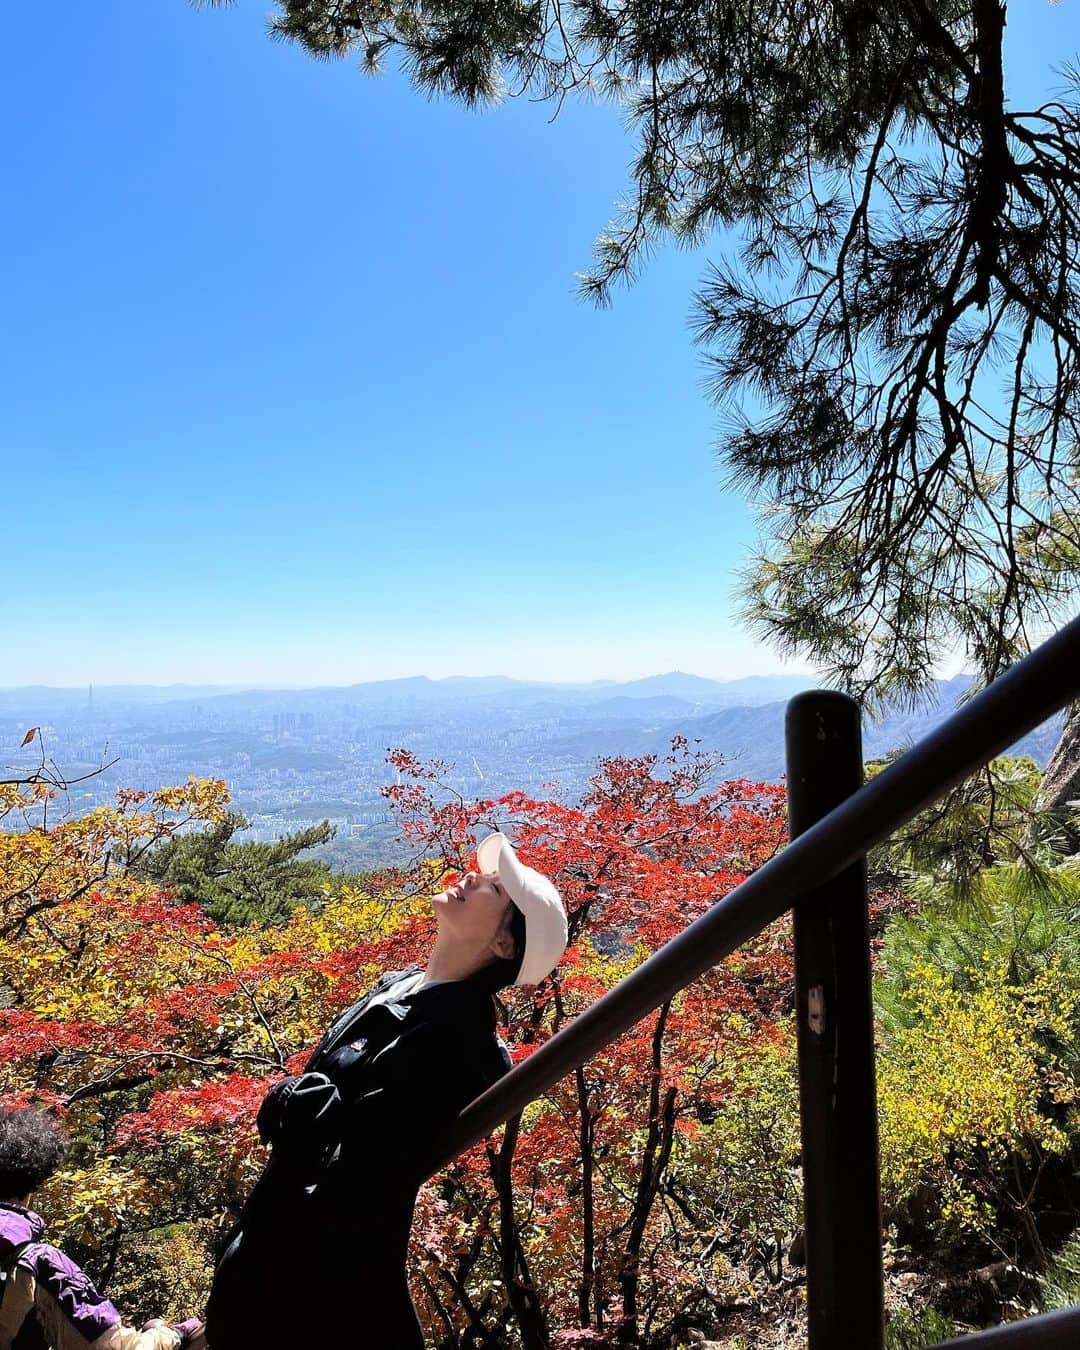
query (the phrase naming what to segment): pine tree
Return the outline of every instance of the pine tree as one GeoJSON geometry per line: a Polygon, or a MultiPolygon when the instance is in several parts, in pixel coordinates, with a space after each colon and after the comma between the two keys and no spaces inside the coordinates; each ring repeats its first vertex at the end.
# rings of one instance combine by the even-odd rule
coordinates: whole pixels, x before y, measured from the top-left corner
{"type": "Polygon", "coordinates": [[[236,841],[234,836],[251,823],[239,813],[230,812],[206,829],[176,835],[145,854],[136,867],[139,875],[169,890],[185,902],[198,904],[207,915],[219,923],[240,926],[251,923],[270,924],[284,922],[297,904],[317,902],[336,879],[327,863],[299,855],[332,839],[335,830],[328,820],[271,842],[236,841]]]}

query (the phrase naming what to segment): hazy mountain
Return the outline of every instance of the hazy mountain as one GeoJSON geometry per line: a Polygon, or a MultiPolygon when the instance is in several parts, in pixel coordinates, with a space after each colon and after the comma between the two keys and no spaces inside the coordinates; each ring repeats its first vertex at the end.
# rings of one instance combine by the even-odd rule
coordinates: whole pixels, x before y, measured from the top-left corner
{"type": "Polygon", "coordinates": [[[180,703],[209,703],[218,708],[250,706],[268,709],[293,708],[315,711],[322,707],[349,705],[394,708],[482,702],[493,707],[545,705],[573,707],[604,704],[615,698],[648,701],[668,698],[673,715],[685,709],[774,702],[815,684],[813,677],[778,675],[745,677],[727,682],[676,672],[630,681],[600,680],[584,682],[523,681],[501,676],[406,677],[338,686],[290,687],[194,686],[94,686],[91,696],[88,688],[53,688],[42,686],[0,689],[0,710],[32,715],[34,708],[47,712],[56,709],[74,710],[105,706],[180,703]]]}
{"type": "MultiPolygon", "coordinates": [[[[666,755],[675,736],[686,736],[693,747],[722,755],[721,774],[777,782],[784,774],[784,720],[788,699],[814,682],[806,676],[773,675],[718,682],[679,671],[638,680],[567,683],[517,681],[504,677],[405,678],[329,688],[277,689],[117,686],[86,690],[32,688],[0,691],[0,761],[16,772],[30,771],[40,758],[39,744],[19,748],[27,727],[42,726],[49,758],[77,783],[66,805],[81,811],[110,800],[118,786],[152,790],[197,774],[226,780],[238,808],[252,821],[251,836],[269,841],[316,819],[330,818],[338,831],[330,855],[340,866],[361,867],[392,859],[400,847],[383,790],[396,776],[386,759],[389,747],[406,747],[423,760],[439,759],[447,789],[468,796],[496,797],[515,790],[576,802],[586,788],[601,756],[666,755]]],[[[946,718],[969,683],[967,676],[937,684],[916,710],[894,710],[881,721],[863,723],[866,759],[912,744],[946,718]]],[[[1030,734],[1017,748],[1045,764],[1057,741],[1061,716],[1030,734]]]]}
{"type": "Polygon", "coordinates": [[[621,695],[634,698],[646,698],[661,696],[677,698],[687,703],[714,703],[754,705],[786,699],[803,689],[813,687],[816,682],[814,676],[798,675],[751,676],[729,681],[718,681],[680,672],[672,672],[625,683],[618,688],[621,695]]]}
{"type": "Polygon", "coordinates": [[[592,703],[589,710],[592,716],[599,718],[610,717],[617,719],[627,718],[646,721],[667,720],[682,716],[695,714],[697,709],[695,704],[685,699],[670,695],[644,696],[621,693],[617,696],[606,698],[592,703]]]}
{"type": "Polygon", "coordinates": [[[76,687],[30,686],[0,688],[0,711],[18,711],[37,708],[43,711],[58,709],[82,709],[115,705],[158,704],[216,697],[236,691],[241,686],[199,686],[174,684],[166,686],[144,685],[80,686],[76,687]]]}
{"type": "MultiPolygon", "coordinates": [[[[784,774],[784,725],[787,699],[765,705],[732,707],[693,717],[677,716],[657,726],[635,726],[628,720],[611,728],[585,727],[548,742],[548,754],[572,758],[605,755],[662,755],[668,751],[673,733],[685,735],[695,747],[724,755],[724,776],[778,782],[784,774]]],[[[863,718],[863,753],[866,760],[915,744],[948,717],[971,682],[970,676],[959,676],[949,681],[938,682],[928,700],[918,710],[892,711],[879,721],[863,718]]],[[[1047,762],[1059,736],[1064,714],[1058,714],[1010,748],[1009,754],[1030,754],[1041,767],[1047,762]]]]}
{"type": "Polygon", "coordinates": [[[620,688],[620,692],[627,697],[651,697],[658,696],[675,697],[690,702],[709,700],[723,686],[722,682],[677,671],[651,676],[625,683],[620,688]]]}

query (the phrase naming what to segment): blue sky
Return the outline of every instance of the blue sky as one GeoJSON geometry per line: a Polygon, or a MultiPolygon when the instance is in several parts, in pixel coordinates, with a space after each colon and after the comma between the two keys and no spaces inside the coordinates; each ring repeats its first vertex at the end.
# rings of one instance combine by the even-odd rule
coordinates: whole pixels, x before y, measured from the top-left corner
{"type": "MultiPolygon", "coordinates": [[[[242,0],[233,10],[195,12],[182,0],[98,0],[52,9],[47,36],[30,6],[5,22],[6,207],[0,220],[5,272],[0,411],[9,561],[2,603],[6,654],[0,684],[119,682],[339,683],[409,674],[499,674],[552,679],[625,678],[676,668],[721,678],[795,668],[735,628],[730,615],[733,577],[756,533],[746,505],[724,492],[687,314],[706,256],[664,250],[607,312],[578,301],[574,282],[625,185],[631,147],[612,108],[568,106],[553,125],[545,108],[519,101],[482,114],[419,98],[395,75],[366,79],[350,63],[322,64],[264,37],[266,0],[242,0]]],[[[1010,7],[1009,81],[1014,93],[1046,87],[1048,63],[1068,60],[1080,44],[1079,0],[1025,0],[1010,7]]]]}

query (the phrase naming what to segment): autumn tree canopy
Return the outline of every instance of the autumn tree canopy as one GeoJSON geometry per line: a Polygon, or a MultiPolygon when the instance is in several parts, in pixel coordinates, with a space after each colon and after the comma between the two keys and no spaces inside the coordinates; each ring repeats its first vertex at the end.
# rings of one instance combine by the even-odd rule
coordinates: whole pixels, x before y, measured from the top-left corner
{"type": "MultiPolygon", "coordinates": [[[[521,1058],[771,856],[783,838],[782,790],[741,780],[714,783],[712,760],[679,742],[668,759],[603,760],[584,800],[573,806],[511,794],[496,802],[443,799],[439,767],[397,752],[398,784],[387,790],[417,851],[412,869],[339,886],[323,906],[297,905],[283,923],[222,927],[134,863],[155,847],[167,858],[197,846],[184,827],[199,823],[209,847],[228,818],[225,786],[197,781],[155,794],[123,793],[117,805],[56,826],[2,834],[0,921],[12,939],[0,948],[0,1094],[48,1103],[66,1116],[78,1142],[72,1162],[45,1197],[56,1233],[98,1268],[125,1264],[121,1248],[176,1221],[217,1229],[238,1209],[263,1156],[253,1129],[255,1109],[276,1077],[300,1068],[325,1025],[384,971],[426,959],[435,926],[427,896],[472,862],[476,839],[494,819],[513,828],[524,856],[558,881],[570,914],[571,946],[555,980],[512,996],[507,1033],[514,1058],[521,1058]]],[[[433,1321],[489,1318],[496,1293],[525,1345],[547,1345],[553,1328],[580,1317],[586,1325],[635,1327],[642,1307],[664,1307],[661,1272],[646,1275],[639,1264],[657,1222],[662,1183],[678,1139],[690,1135],[723,1094],[722,1043],[772,1035],[768,1019],[789,1000],[790,959],[774,934],[767,934],[607,1049],[555,1092],[508,1125],[502,1139],[461,1157],[422,1200],[415,1244],[421,1300],[433,1321]],[[454,1246],[466,1229],[482,1239],[462,1261],[454,1246]],[[468,1290],[488,1287],[488,1304],[477,1305],[468,1290]]],[[[9,789],[9,812],[21,812],[36,788],[9,789]]]]}
{"type": "MultiPolygon", "coordinates": [[[[567,902],[571,941],[563,962],[538,988],[507,991],[503,1036],[519,1062],[766,861],[784,844],[782,788],[717,777],[718,763],[677,739],[669,756],[602,759],[579,802],[511,793],[497,800],[464,800],[445,783],[446,767],[397,750],[391,798],[415,860],[406,868],[339,883],[320,905],[295,904],[281,922],[220,923],[140,866],[154,849],[218,831],[230,808],[225,784],[195,780],[155,793],[127,791],[83,817],[40,816],[47,783],[8,785],[0,809],[0,1100],[39,1103],[61,1113],[75,1141],[69,1162],[35,1201],[60,1241],[128,1308],[185,1316],[201,1310],[217,1246],[266,1159],[253,1125],[259,1103],[282,1074],[299,1071],[325,1026],[384,972],[426,961],[434,924],[428,897],[474,861],[475,842],[492,826],[511,831],[525,860],[555,878],[567,902]]],[[[709,1329],[746,1290],[781,1290],[790,1280],[802,1220],[790,929],[782,920],[709,971],[432,1179],[419,1196],[411,1253],[413,1287],[423,1319],[440,1350],[668,1345],[693,1327],[709,1329]]],[[[1080,1207],[1073,1188],[1080,1151],[1080,981],[1074,918],[1080,894],[1075,867],[1055,854],[1054,835],[1028,829],[1038,778],[1031,761],[1000,762],[941,810],[928,811],[872,859],[871,923],[880,957],[879,1077],[885,1218],[898,1240],[920,1250],[1045,1264],[1044,1234],[1080,1207]]]]}

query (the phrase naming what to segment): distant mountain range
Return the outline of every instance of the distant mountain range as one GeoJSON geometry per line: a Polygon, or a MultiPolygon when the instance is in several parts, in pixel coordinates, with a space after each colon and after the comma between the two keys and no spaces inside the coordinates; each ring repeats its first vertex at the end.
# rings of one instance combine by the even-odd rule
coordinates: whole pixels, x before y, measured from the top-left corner
{"type": "Polygon", "coordinates": [[[23,709],[32,704],[46,710],[103,706],[219,701],[285,705],[343,703],[361,705],[405,706],[464,700],[483,700],[497,705],[532,704],[549,700],[576,704],[603,703],[608,700],[663,700],[674,713],[698,706],[751,706],[785,699],[815,683],[814,677],[803,675],[765,675],[720,681],[677,671],[629,681],[551,682],[517,680],[501,676],[452,676],[439,679],[417,676],[357,683],[344,686],[280,687],[167,685],[117,685],[70,687],[31,686],[0,688],[0,709],[23,709]]]}
{"type": "MultiPolygon", "coordinates": [[[[777,782],[784,773],[784,716],[788,699],[798,690],[794,688],[779,701],[728,707],[687,718],[665,706],[656,710],[668,724],[630,729],[624,722],[603,733],[596,725],[547,743],[547,751],[554,756],[663,754],[670,746],[671,733],[676,730],[705,749],[720,751],[724,757],[725,776],[777,782]]],[[[914,710],[891,711],[879,720],[863,719],[863,759],[869,760],[898,749],[905,749],[922,739],[952,713],[973,679],[963,674],[948,681],[938,681],[924,705],[914,710]]],[[[1040,766],[1045,766],[1060,736],[1064,714],[1059,713],[1008,749],[1010,754],[1032,756],[1040,766]]],[[[631,713],[630,700],[609,700],[609,706],[617,703],[625,718],[631,713]]],[[[643,700],[643,708],[655,701],[643,700]]]]}
{"type": "MultiPolygon", "coordinates": [[[[156,743],[190,744],[196,722],[238,729],[271,718],[306,717],[306,726],[350,718],[363,722],[376,740],[402,737],[424,753],[441,754],[471,741],[469,727],[513,731],[518,744],[553,764],[588,766],[600,755],[663,753],[676,733],[724,755],[729,774],[775,780],[783,774],[784,709],[790,697],[817,684],[811,675],[764,675],[721,681],[676,671],[630,681],[528,682],[499,676],[430,678],[422,676],[311,688],[234,688],[226,686],[101,686],[90,690],[39,686],[0,689],[0,717],[18,727],[53,718],[85,726],[108,723],[117,736],[130,724],[156,743]]],[[[918,709],[889,711],[881,720],[864,719],[864,758],[914,743],[948,716],[973,680],[968,674],[937,682],[918,709]]],[[[1020,741],[1015,753],[1029,753],[1044,765],[1058,740],[1061,714],[1020,741]]],[[[300,729],[299,741],[311,739],[300,729]]]]}
{"type": "MultiPolygon", "coordinates": [[[[673,671],[632,681],[533,682],[497,677],[406,678],[319,688],[283,689],[177,686],[116,686],[87,689],[31,688],[0,690],[0,765],[29,772],[41,754],[38,740],[22,748],[26,729],[41,726],[48,754],[72,779],[81,778],[75,798],[81,811],[107,801],[120,786],[152,790],[194,774],[225,779],[239,808],[252,822],[253,836],[269,841],[316,819],[332,818],[339,835],[332,846],[335,864],[355,869],[390,860],[400,849],[382,790],[395,777],[386,757],[389,747],[406,747],[423,760],[438,759],[447,789],[472,797],[496,798],[513,790],[575,802],[585,792],[601,758],[667,754],[676,735],[719,757],[718,776],[776,783],[784,778],[784,720],[789,698],[817,683],[811,676],[764,675],[724,681],[673,671]]],[[[877,721],[863,718],[863,757],[868,760],[919,741],[953,711],[972,679],[962,676],[937,683],[917,710],[894,709],[877,721]]],[[[1060,735],[1060,713],[1009,749],[1045,765],[1060,735]]]]}

